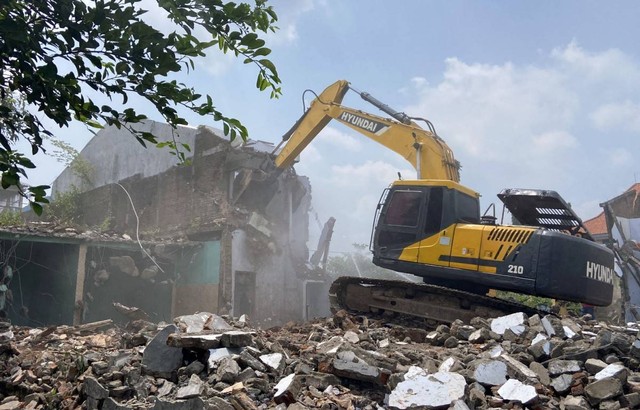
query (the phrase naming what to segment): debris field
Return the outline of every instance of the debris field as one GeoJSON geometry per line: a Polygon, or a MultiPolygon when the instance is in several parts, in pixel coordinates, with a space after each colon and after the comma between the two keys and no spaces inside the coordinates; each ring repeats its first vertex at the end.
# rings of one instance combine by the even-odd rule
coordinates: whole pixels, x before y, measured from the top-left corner
{"type": "Polygon", "coordinates": [[[640,341],[636,324],[621,327],[583,318],[514,314],[492,319],[475,318],[469,323],[456,322],[433,329],[399,324],[387,317],[373,319],[340,311],[330,318],[266,329],[253,329],[247,317],[233,318],[206,313],[177,317],[172,324],[134,320],[121,329],[108,320],[76,326],[29,328],[0,323],[0,410],[37,409],[220,409],[239,410],[262,409],[410,409],[624,409],[640,408],[640,341]]]}

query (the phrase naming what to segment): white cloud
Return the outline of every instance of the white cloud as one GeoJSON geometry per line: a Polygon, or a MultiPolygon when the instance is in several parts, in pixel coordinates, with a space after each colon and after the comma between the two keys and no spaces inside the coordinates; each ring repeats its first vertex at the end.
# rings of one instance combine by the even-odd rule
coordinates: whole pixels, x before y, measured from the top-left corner
{"type": "MultiPolygon", "coordinates": [[[[565,47],[554,49],[551,54],[552,58],[559,63],[561,68],[575,80],[583,84],[590,82],[600,83],[605,82],[612,84],[637,84],[640,79],[640,68],[634,60],[618,49],[614,48],[599,52],[591,52],[584,49],[574,40],[565,47]]],[[[606,89],[600,90],[606,93],[606,89]]]]}
{"type": "MultiPolygon", "coordinates": [[[[328,145],[349,151],[356,152],[362,149],[362,142],[351,134],[346,133],[332,127],[327,127],[321,131],[316,138],[319,144],[323,144],[328,145]]],[[[367,138],[362,135],[362,139],[367,138]]]]}
{"type": "Polygon", "coordinates": [[[575,137],[569,133],[564,131],[553,131],[545,133],[533,137],[533,145],[537,150],[543,154],[547,154],[561,150],[577,147],[578,143],[575,137]]]}
{"type": "Polygon", "coordinates": [[[313,145],[309,145],[304,149],[300,155],[300,162],[303,164],[308,164],[312,165],[318,163],[322,161],[323,157],[319,150],[313,145]]]}
{"type": "Polygon", "coordinates": [[[606,131],[624,130],[633,132],[640,133],[640,104],[628,100],[616,103],[605,104],[597,108],[591,115],[591,119],[596,127],[601,130],[606,131]]]}
{"type": "Polygon", "coordinates": [[[410,79],[408,85],[419,102],[404,109],[410,114],[428,117],[462,163],[462,182],[491,198],[493,193],[510,186],[556,189],[568,196],[584,197],[582,181],[591,180],[593,193],[599,186],[606,187],[605,177],[625,172],[632,174],[635,140],[628,132],[640,132],[640,65],[622,52],[615,49],[589,53],[573,42],[547,54],[545,60],[535,66],[507,62],[500,64],[469,63],[457,58],[449,58],[441,81],[431,84],[421,79],[410,79]],[[617,132],[603,136],[601,130],[617,132]]]}
{"type": "MultiPolygon", "coordinates": [[[[380,161],[373,161],[369,160],[363,164],[355,165],[351,164],[343,165],[334,165],[331,169],[331,180],[337,186],[351,186],[353,190],[359,187],[366,187],[369,183],[384,184],[388,184],[397,178],[398,168],[386,162],[380,161]]],[[[407,169],[400,171],[404,174],[413,174],[414,170],[407,169]]]]}

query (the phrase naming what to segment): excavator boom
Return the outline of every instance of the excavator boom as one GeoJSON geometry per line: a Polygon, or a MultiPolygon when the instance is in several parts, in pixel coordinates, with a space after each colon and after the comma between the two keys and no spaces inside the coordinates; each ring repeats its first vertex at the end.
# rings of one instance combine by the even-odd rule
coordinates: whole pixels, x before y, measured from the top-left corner
{"type": "Polygon", "coordinates": [[[366,93],[357,92],[362,98],[393,117],[394,119],[385,118],[344,106],[341,102],[348,90],[352,90],[347,81],[340,80],[325,89],[311,104],[309,108],[283,138],[287,142],[275,161],[277,167],[284,167],[292,165],[297,157],[327,124],[334,119],[349,127],[402,156],[416,169],[418,179],[435,179],[459,182],[459,164],[455,159],[452,151],[443,140],[432,132],[422,129],[406,114],[397,112],[366,93]]]}

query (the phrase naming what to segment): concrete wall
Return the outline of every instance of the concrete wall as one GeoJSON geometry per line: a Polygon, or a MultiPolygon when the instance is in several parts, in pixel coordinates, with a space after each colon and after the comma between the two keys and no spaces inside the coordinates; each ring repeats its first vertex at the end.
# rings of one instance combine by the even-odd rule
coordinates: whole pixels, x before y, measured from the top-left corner
{"type": "MultiPolygon", "coordinates": [[[[159,149],[151,144],[147,144],[147,148],[143,147],[133,136],[129,131],[111,126],[98,131],[81,152],[81,157],[90,163],[94,170],[91,180],[92,186],[86,188],[98,187],[111,183],[139,174],[143,177],[149,177],[165,171],[177,164],[177,159],[167,148],[159,149]]],[[[138,124],[132,125],[134,129],[153,133],[159,141],[171,141],[175,135],[177,143],[185,143],[193,147],[196,132],[196,128],[190,127],[179,127],[175,130],[167,124],[150,121],[145,121],[138,124]]],[[[52,194],[68,191],[72,187],[85,188],[80,177],[68,167],[56,178],[52,185],[52,194]]],[[[192,156],[190,152],[185,152],[188,158],[192,156]]]]}
{"type": "MultiPolygon", "coordinates": [[[[81,196],[81,223],[94,227],[105,228],[143,240],[182,239],[202,241],[207,249],[201,261],[193,261],[177,281],[172,293],[172,314],[184,314],[199,311],[240,314],[247,313],[258,323],[277,324],[305,318],[304,296],[308,254],[308,214],[310,206],[310,185],[307,178],[298,176],[291,169],[280,172],[251,172],[259,165],[273,160],[265,150],[234,146],[207,127],[199,127],[193,135],[193,151],[192,164],[188,166],[174,166],[146,177],[144,172],[151,172],[148,167],[132,165],[120,174],[114,172],[113,164],[107,165],[105,181],[117,181],[88,191],[81,196]],[[128,175],[125,179],[115,179],[118,175],[128,175]],[[197,279],[204,273],[205,280],[197,279]]],[[[89,144],[81,155],[92,158],[100,148],[102,157],[116,156],[119,162],[130,154],[121,152],[136,142],[130,137],[127,144],[112,146],[113,152],[103,145],[89,144]]],[[[130,158],[134,163],[141,158],[130,158]]]]}

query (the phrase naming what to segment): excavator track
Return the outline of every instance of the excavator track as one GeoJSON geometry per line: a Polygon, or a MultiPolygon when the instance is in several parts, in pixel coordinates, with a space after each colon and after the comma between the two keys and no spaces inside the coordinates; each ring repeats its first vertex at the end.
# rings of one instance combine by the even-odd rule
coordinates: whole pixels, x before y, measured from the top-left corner
{"type": "Polygon", "coordinates": [[[442,323],[448,324],[459,318],[467,324],[474,317],[490,318],[518,312],[523,312],[529,315],[536,314],[537,310],[520,304],[500,299],[433,285],[400,281],[383,280],[355,277],[340,277],[332,283],[329,293],[331,308],[333,312],[343,309],[355,314],[380,314],[392,312],[405,317],[424,319],[428,325],[435,326],[442,323]]]}

